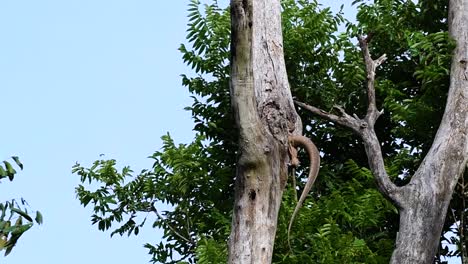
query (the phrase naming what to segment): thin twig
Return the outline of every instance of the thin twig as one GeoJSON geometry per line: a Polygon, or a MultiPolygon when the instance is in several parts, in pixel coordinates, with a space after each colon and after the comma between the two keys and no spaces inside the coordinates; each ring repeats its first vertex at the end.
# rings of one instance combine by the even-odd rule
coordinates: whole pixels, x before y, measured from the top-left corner
{"type": "Polygon", "coordinates": [[[151,207],[151,211],[155,213],[159,219],[161,219],[162,222],[168,226],[171,231],[175,233],[178,237],[191,244],[194,245],[196,244],[193,240],[185,237],[175,230],[175,228],[173,228],[171,224],[168,223],[167,219],[163,218],[159,213],[155,206],[154,207],[154,203],[152,203],[151,207]]]}

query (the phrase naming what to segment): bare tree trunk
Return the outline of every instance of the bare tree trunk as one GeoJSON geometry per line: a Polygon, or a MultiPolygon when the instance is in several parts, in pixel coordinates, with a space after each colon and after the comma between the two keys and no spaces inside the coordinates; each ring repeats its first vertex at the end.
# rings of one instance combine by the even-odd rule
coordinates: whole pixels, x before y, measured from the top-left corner
{"type": "MultiPolygon", "coordinates": [[[[460,253],[461,259],[462,264],[468,264],[467,247],[466,242],[465,244],[466,239],[465,234],[465,213],[467,208],[466,205],[466,191],[465,191],[467,186],[465,183],[465,176],[462,175],[459,183],[462,202],[460,216],[460,222],[458,227],[460,246],[459,244],[460,249],[460,253]]],[[[455,216],[453,220],[456,220],[455,216]]]]}
{"type": "Polygon", "coordinates": [[[256,264],[271,263],[274,241],[277,225],[277,218],[284,187],[287,179],[288,145],[288,133],[300,134],[301,122],[295,110],[289,88],[284,61],[281,25],[281,9],[279,0],[231,0],[232,37],[231,52],[231,100],[239,133],[239,158],[237,167],[234,211],[229,246],[229,263],[247,263],[256,264]]]}
{"type": "Polygon", "coordinates": [[[407,205],[400,209],[400,226],[396,241],[396,247],[392,255],[390,263],[433,263],[438,247],[441,233],[445,220],[446,213],[450,200],[449,191],[445,194],[435,194],[430,190],[413,190],[407,205]]]}
{"type": "Polygon", "coordinates": [[[400,210],[400,228],[396,243],[396,248],[392,257],[392,263],[432,263],[439,241],[449,203],[455,186],[466,167],[468,156],[468,73],[467,69],[468,57],[468,0],[451,0],[449,6],[449,33],[455,40],[457,45],[452,61],[450,87],[445,112],[433,144],[425,158],[409,184],[403,187],[404,196],[408,197],[400,210]]]}

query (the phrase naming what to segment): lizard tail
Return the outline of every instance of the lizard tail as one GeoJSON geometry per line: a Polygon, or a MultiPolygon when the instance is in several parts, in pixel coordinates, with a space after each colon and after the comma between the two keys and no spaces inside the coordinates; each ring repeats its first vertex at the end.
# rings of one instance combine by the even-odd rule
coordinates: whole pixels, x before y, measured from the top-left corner
{"type": "Polygon", "coordinates": [[[290,234],[293,222],[298,212],[306,198],[312,187],[317,177],[319,171],[320,163],[320,155],[318,150],[314,143],[308,138],[303,136],[297,135],[290,135],[289,138],[289,142],[292,147],[295,148],[298,146],[302,146],[307,152],[309,156],[310,165],[308,178],[303,191],[297,204],[294,210],[289,223],[288,228],[287,236],[289,248],[291,249],[290,238],[290,234]]]}

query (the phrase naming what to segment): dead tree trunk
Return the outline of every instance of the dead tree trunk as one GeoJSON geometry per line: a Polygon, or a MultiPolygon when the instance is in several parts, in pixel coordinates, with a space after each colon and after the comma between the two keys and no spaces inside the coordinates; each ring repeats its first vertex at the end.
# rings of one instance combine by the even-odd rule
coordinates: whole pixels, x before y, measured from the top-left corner
{"type": "Polygon", "coordinates": [[[380,114],[375,103],[375,91],[374,86],[375,70],[385,59],[385,55],[376,60],[372,60],[369,53],[368,45],[369,39],[360,38],[359,42],[363,52],[367,73],[368,110],[366,116],[362,119],[348,115],[342,108],[337,107],[339,115],[329,113],[297,101],[298,105],[318,115],[352,129],[356,133],[362,137],[370,166],[381,192],[399,208],[400,216],[400,224],[395,247],[391,260],[392,264],[427,264],[433,262],[437,249],[447,210],[455,185],[466,168],[468,159],[468,47],[468,0],[451,0],[449,10],[449,32],[457,44],[452,62],[450,86],[445,112],[432,146],[408,185],[399,188],[393,184],[386,173],[379,142],[374,130],[374,124],[380,114]]]}
{"type": "Polygon", "coordinates": [[[443,226],[448,206],[455,186],[460,176],[462,176],[468,160],[468,81],[467,77],[468,49],[468,0],[451,0],[449,6],[449,33],[455,40],[457,44],[452,61],[449,92],[445,112],[432,146],[410,183],[402,188],[403,196],[408,198],[400,210],[400,228],[396,243],[396,248],[392,257],[392,263],[432,263],[436,251],[443,226]]]}
{"type": "Polygon", "coordinates": [[[400,227],[396,243],[396,248],[392,256],[392,263],[432,263],[437,249],[447,210],[456,183],[465,170],[468,158],[468,84],[467,73],[468,49],[467,45],[468,41],[468,0],[451,0],[449,7],[449,33],[455,40],[457,45],[452,62],[450,87],[445,112],[432,146],[410,183],[402,188],[402,196],[406,198],[400,210],[400,227]]]}
{"type": "Polygon", "coordinates": [[[300,134],[301,122],[295,110],[290,91],[284,61],[281,22],[281,9],[279,0],[231,0],[231,27],[232,33],[231,42],[231,101],[239,131],[239,158],[237,167],[234,211],[229,246],[229,263],[253,263],[258,264],[271,263],[274,241],[277,225],[277,218],[284,187],[287,179],[288,147],[288,133],[300,134]]]}

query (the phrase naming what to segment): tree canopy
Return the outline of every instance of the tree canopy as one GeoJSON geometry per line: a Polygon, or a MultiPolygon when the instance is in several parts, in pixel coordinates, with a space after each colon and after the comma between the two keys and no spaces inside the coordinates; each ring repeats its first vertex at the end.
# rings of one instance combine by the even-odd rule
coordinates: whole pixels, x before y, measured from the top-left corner
{"type": "MultiPolygon", "coordinates": [[[[92,223],[97,225],[99,230],[112,230],[111,235],[137,234],[145,223],[164,230],[164,240],[157,244],[146,244],[152,261],[166,263],[224,263],[227,257],[226,243],[230,232],[237,147],[237,134],[231,110],[229,92],[229,58],[230,30],[229,11],[219,7],[216,1],[208,5],[192,0],[188,10],[189,22],[187,32],[188,45],[180,45],[183,60],[195,72],[190,75],[182,74],[182,83],[192,94],[193,104],[185,108],[192,113],[196,135],[193,142],[186,144],[176,144],[169,134],[162,136],[163,148],[148,157],[154,161],[153,167],[135,174],[129,167],[120,168],[115,160],[98,160],[88,168],[77,163],[72,171],[80,176],[83,184],[75,188],[82,205],[93,207],[92,223]],[[161,203],[172,205],[170,212],[157,210],[161,203]]],[[[377,72],[376,86],[377,104],[385,111],[376,124],[376,131],[379,137],[388,173],[399,186],[407,183],[430,147],[443,113],[448,89],[451,53],[454,45],[447,33],[447,1],[427,0],[417,2],[397,0],[353,1],[358,10],[356,23],[346,20],[341,12],[335,13],[313,0],[282,0],[285,60],[292,92],[296,99],[329,110],[339,104],[349,113],[363,114],[366,110],[365,69],[355,38],[361,34],[372,34],[371,53],[376,55],[387,54],[388,60],[377,72]]],[[[299,107],[306,135],[314,140],[322,153],[322,167],[314,189],[293,225],[291,250],[286,242],[287,226],[296,202],[296,192],[289,183],[282,202],[273,259],[273,263],[388,263],[394,246],[398,222],[398,211],[377,191],[362,144],[354,134],[325,120],[318,119],[299,107]]],[[[466,239],[461,230],[466,230],[464,182],[463,178],[451,205],[451,209],[446,221],[444,233],[450,230],[457,235],[452,239],[442,236],[442,241],[457,245],[457,251],[451,251],[445,246],[441,246],[437,262],[442,263],[445,256],[461,256],[466,239]]],[[[308,169],[302,166],[296,176],[300,191],[308,169]]],[[[307,164],[305,155],[301,154],[302,164],[307,164]]]]}

